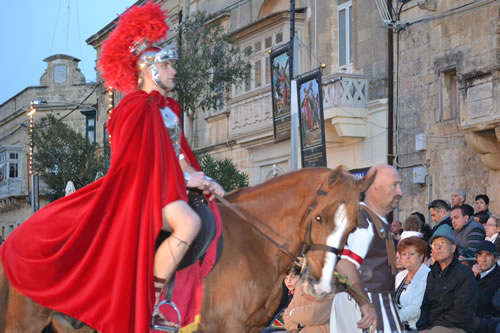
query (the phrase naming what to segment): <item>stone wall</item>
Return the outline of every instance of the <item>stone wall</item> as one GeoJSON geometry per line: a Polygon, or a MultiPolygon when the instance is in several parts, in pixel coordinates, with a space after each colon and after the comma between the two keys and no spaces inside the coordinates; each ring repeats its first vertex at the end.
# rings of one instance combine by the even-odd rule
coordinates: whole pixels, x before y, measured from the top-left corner
{"type": "MultiPolygon", "coordinates": [[[[396,141],[398,157],[397,161],[401,170],[405,195],[400,205],[399,218],[404,220],[412,212],[418,210],[427,215],[426,203],[437,198],[450,200],[450,193],[457,188],[464,189],[467,193],[467,203],[473,205],[476,194],[486,193],[491,199],[490,207],[492,211],[500,212],[500,199],[497,194],[500,188],[498,171],[489,170],[481,162],[479,156],[470,149],[464,137],[464,121],[473,110],[466,109],[468,80],[477,75],[490,75],[498,70],[498,16],[500,5],[496,2],[481,1],[482,6],[468,6],[453,13],[453,8],[459,5],[458,1],[429,1],[436,5],[437,11],[429,11],[414,5],[403,13],[401,20],[416,20],[422,17],[428,17],[422,22],[417,22],[399,32],[399,54],[396,54],[398,39],[395,35],[395,61],[399,61],[399,80],[395,84],[399,101],[395,107],[397,128],[396,141]],[[416,184],[412,183],[413,167],[426,166],[428,177],[425,184],[416,184]],[[427,141],[427,150],[416,151],[416,134],[425,134],[427,141]],[[452,15],[439,15],[446,11],[451,11],[452,15]]],[[[488,128],[488,123],[483,123],[484,128],[488,128]]],[[[499,113],[498,108],[492,112],[499,113]]]]}

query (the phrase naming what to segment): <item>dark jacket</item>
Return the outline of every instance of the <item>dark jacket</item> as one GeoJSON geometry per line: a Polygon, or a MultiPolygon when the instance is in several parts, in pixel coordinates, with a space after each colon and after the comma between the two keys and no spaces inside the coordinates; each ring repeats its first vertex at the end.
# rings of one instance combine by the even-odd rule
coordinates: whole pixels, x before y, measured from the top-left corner
{"type": "Polygon", "coordinates": [[[441,326],[453,328],[460,328],[469,333],[474,332],[474,323],[473,319],[475,310],[478,302],[479,290],[476,280],[471,270],[462,264],[454,257],[451,263],[442,271],[438,262],[431,266],[431,270],[428,275],[426,289],[421,307],[421,315],[419,320],[416,325],[419,330],[429,329],[435,326],[441,326]]]}
{"type": "Polygon", "coordinates": [[[474,258],[476,253],[476,249],[479,244],[485,239],[485,228],[478,222],[472,218],[458,231],[454,231],[456,239],[456,243],[460,256],[467,258],[474,258]]]}
{"type": "Polygon", "coordinates": [[[495,267],[493,271],[492,271],[482,279],[479,279],[480,274],[476,278],[478,282],[479,290],[480,295],[476,312],[477,317],[483,317],[487,315],[496,316],[500,316],[500,312],[493,306],[492,302],[492,298],[495,293],[500,287],[500,268],[495,262],[495,267]]]}

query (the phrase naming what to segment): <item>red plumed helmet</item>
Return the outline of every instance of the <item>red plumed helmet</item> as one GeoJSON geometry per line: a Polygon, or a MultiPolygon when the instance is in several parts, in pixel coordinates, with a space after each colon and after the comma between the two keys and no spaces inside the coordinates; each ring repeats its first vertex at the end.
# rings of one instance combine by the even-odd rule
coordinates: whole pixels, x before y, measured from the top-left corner
{"type": "Polygon", "coordinates": [[[149,2],[142,6],[133,6],[120,16],[116,27],[107,40],[103,42],[101,56],[98,63],[98,67],[102,73],[106,86],[112,86],[115,90],[127,93],[137,89],[138,75],[137,64],[139,47],[147,47],[155,43],[165,39],[169,28],[166,22],[166,11],[162,10],[160,5],[156,5],[149,1],[149,2]]]}

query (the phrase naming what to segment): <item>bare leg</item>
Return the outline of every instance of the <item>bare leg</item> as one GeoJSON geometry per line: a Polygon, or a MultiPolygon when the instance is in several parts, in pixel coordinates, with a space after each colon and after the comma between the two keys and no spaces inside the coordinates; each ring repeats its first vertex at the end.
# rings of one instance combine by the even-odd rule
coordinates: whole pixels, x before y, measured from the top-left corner
{"type": "Polygon", "coordinates": [[[163,229],[173,232],[159,247],[155,255],[154,264],[154,275],[159,278],[164,279],[168,282],[175,271],[176,268],[184,256],[190,245],[198,233],[200,228],[200,221],[199,217],[189,206],[185,201],[175,201],[164,207],[162,211],[163,219],[163,229]]]}
{"type": "MultiPolygon", "coordinates": [[[[162,211],[163,225],[163,229],[171,232],[171,234],[157,249],[154,260],[154,269],[155,309],[159,303],[162,292],[170,280],[179,264],[199,231],[200,227],[200,221],[199,217],[189,206],[185,201],[175,201],[164,207],[162,211]]],[[[152,324],[157,330],[157,326],[165,328],[170,327],[174,327],[178,328],[177,324],[169,322],[160,311],[155,310],[153,314],[152,324]]]]}

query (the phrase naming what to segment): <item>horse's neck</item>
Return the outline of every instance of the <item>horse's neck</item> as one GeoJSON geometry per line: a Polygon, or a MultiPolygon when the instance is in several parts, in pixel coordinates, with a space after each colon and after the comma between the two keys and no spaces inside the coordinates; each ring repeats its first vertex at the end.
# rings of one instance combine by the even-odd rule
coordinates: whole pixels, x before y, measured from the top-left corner
{"type": "Polygon", "coordinates": [[[314,192],[319,185],[322,177],[316,172],[311,170],[297,173],[288,176],[284,176],[279,179],[242,191],[235,196],[228,199],[237,207],[244,212],[258,229],[267,234],[281,244],[286,244],[291,252],[300,246],[299,231],[300,225],[310,204],[314,199],[314,192]]]}

